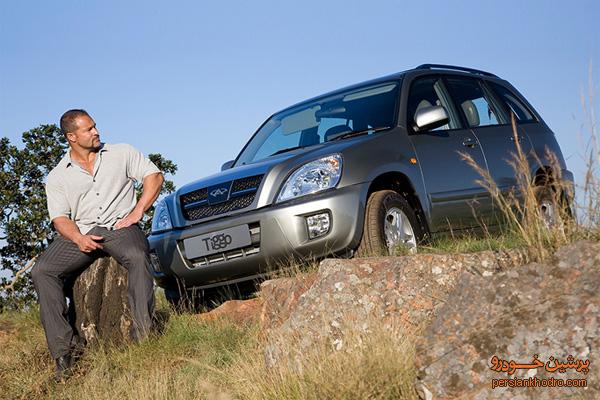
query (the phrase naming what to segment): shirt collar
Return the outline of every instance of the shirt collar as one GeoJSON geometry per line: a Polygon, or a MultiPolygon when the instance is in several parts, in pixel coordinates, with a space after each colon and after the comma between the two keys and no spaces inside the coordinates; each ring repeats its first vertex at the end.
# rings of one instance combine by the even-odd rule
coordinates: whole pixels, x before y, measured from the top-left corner
{"type": "MultiPolygon", "coordinates": [[[[67,168],[72,165],[72,161],[70,155],[71,148],[69,147],[65,155],[62,160],[65,164],[66,169],[67,168]]],[[[101,147],[98,152],[98,153],[102,153],[108,150],[109,150],[109,145],[105,143],[101,143],[101,147]]]]}

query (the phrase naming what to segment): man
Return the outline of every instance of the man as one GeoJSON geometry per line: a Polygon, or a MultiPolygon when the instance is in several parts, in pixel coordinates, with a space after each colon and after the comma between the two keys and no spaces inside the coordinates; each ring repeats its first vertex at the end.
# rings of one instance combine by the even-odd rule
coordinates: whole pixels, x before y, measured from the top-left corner
{"type": "Polygon", "coordinates": [[[48,176],[46,186],[48,209],[51,221],[59,234],[37,261],[32,271],[32,277],[39,300],[41,317],[49,349],[56,362],[57,381],[65,376],[72,363],[71,351],[74,333],[67,319],[67,306],[63,289],[65,279],[87,267],[97,258],[109,254],[128,270],[128,300],[133,319],[132,338],[137,341],[143,339],[149,332],[154,305],[153,281],[149,268],[148,242],[138,224],[144,213],[157,198],[164,180],[160,170],[137,150],[126,144],[109,145],[101,142],[95,122],[85,110],[68,110],[60,119],[61,129],[69,144],[69,149],[64,157],[48,176]],[[143,194],[137,202],[133,181],[143,182],[143,194]]]}

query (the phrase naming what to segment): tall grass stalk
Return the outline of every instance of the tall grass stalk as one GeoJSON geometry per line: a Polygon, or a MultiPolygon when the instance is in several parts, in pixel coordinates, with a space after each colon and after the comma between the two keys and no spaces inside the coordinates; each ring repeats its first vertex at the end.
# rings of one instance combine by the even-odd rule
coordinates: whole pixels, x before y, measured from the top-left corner
{"type": "Polygon", "coordinates": [[[520,144],[514,114],[511,119],[515,148],[512,159],[506,160],[514,170],[517,184],[515,190],[502,192],[488,170],[477,164],[469,154],[462,153],[462,158],[483,177],[476,182],[484,187],[490,194],[501,215],[499,216],[506,228],[505,234],[515,237],[518,242],[522,242],[534,259],[541,260],[548,258],[557,248],[577,239],[595,237],[598,233],[598,222],[600,214],[599,200],[600,186],[595,173],[596,167],[600,161],[600,154],[597,147],[595,124],[591,124],[591,147],[585,183],[582,189],[585,201],[584,208],[576,204],[575,188],[572,183],[564,180],[558,157],[547,149],[543,160],[537,154],[526,155],[520,144]],[[543,173],[532,176],[532,171],[540,168],[543,173]],[[576,217],[579,210],[583,210],[582,216],[576,217]],[[531,166],[530,159],[536,164],[531,166]]]}

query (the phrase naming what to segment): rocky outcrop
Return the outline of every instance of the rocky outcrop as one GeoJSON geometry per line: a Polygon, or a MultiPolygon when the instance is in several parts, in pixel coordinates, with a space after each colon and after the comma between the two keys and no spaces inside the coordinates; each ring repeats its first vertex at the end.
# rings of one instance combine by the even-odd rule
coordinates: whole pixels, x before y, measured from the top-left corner
{"type": "Polygon", "coordinates": [[[480,275],[491,275],[497,272],[525,262],[525,253],[517,251],[497,253],[489,251],[473,254],[437,255],[428,254],[402,257],[369,258],[349,260],[327,259],[321,263],[313,285],[299,297],[297,304],[283,324],[269,332],[265,355],[268,365],[276,364],[281,358],[304,354],[317,344],[327,342],[331,348],[338,350],[344,348],[344,335],[357,329],[367,333],[370,329],[369,321],[374,321],[390,329],[395,329],[399,326],[406,332],[417,333],[432,316],[457,283],[457,278],[463,272],[480,275]],[[290,343],[295,344],[293,353],[289,351],[290,343]]]}
{"type": "Polygon", "coordinates": [[[132,321],[129,311],[127,292],[128,281],[126,269],[120,265],[113,258],[105,257],[97,260],[80,275],[76,279],[73,289],[73,303],[75,307],[75,327],[81,337],[85,339],[87,343],[94,343],[100,340],[117,344],[129,341],[129,332],[132,325],[132,321]]]}
{"type": "Polygon", "coordinates": [[[567,398],[600,399],[600,372],[593,352],[600,348],[600,243],[580,242],[562,249],[557,253],[554,261],[543,265],[531,264],[488,277],[462,274],[456,289],[447,299],[417,345],[417,365],[420,369],[420,386],[424,394],[430,393],[434,399],[548,399],[567,398]],[[565,363],[570,354],[575,360],[591,360],[588,374],[571,369],[562,372],[549,372],[544,368],[518,369],[513,373],[492,371],[492,358],[531,365],[534,355],[538,355],[540,361],[548,362],[551,370],[556,363],[550,361],[550,356],[565,363]],[[551,384],[553,378],[556,385],[556,379],[587,379],[588,389],[557,387],[497,387],[492,390],[492,380],[511,379],[514,385],[526,381],[533,384],[551,384]]]}
{"type": "Polygon", "coordinates": [[[317,277],[317,273],[309,273],[292,278],[281,278],[264,282],[261,284],[260,297],[263,301],[263,305],[260,315],[260,321],[261,325],[266,332],[277,328],[289,319],[290,315],[296,308],[303,294],[314,284],[317,277]]]}
{"type": "Polygon", "coordinates": [[[525,251],[516,250],[468,254],[420,255],[400,257],[345,260],[324,259],[316,273],[264,282],[261,287],[259,306],[253,312],[265,335],[265,358],[267,365],[274,366],[282,362],[293,365],[310,351],[345,351],[356,332],[364,334],[383,328],[393,332],[401,331],[415,342],[418,377],[415,387],[422,399],[513,399],[600,398],[600,368],[595,367],[594,350],[600,347],[600,294],[600,242],[580,242],[560,249],[553,259],[543,264],[529,262],[525,251]],[[513,377],[537,385],[558,385],[557,379],[585,379],[588,388],[542,387],[507,387],[513,377]],[[492,370],[492,359],[533,366],[535,354],[537,362],[548,362],[549,367],[515,369],[514,373],[492,370]],[[552,358],[567,363],[570,355],[575,362],[591,361],[589,368],[552,371],[552,358]]]}

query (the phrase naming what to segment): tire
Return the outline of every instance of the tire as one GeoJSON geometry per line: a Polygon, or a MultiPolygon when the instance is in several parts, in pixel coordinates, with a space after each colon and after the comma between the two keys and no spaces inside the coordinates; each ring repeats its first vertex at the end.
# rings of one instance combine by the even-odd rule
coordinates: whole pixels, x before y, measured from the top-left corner
{"type": "Polygon", "coordinates": [[[413,254],[417,252],[417,246],[425,236],[415,212],[404,197],[392,190],[381,190],[371,194],[368,199],[366,208],[362,238],[357,250],[357,256],[362,257],[384,255],[413,254]]]}

